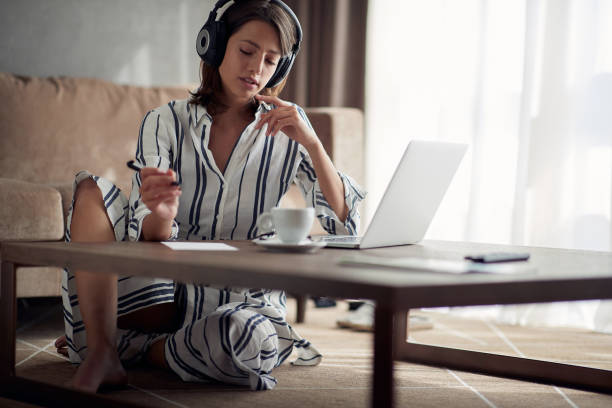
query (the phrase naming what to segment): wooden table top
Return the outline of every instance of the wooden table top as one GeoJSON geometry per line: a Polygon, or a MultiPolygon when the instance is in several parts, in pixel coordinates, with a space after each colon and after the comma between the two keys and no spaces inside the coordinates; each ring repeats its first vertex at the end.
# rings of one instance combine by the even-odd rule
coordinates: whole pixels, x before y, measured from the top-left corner
{"type": "Polygon", "coordinates": [[[263,287],[273,289],[282,289],[294,294],[319,295],[342,298],[363,298],[372,299],[383,305],[397,309],[426,307],[537,302],[567,300],[612,298],[612,252],[602,252],[441,241],[425,241],[415,245],[359,250],[326,248],[314,254],[302,254],[271,252],[248,241],[223,241],[228,244],[237,247],[240,251],[174,251],[159,243],[144,242],[80,243],[48,242],[2,242],[1,257],[3,261],[23,265],[43,265],[85,269],[99,272],[171,278],[178,281],[244,287],[263,287]],[[456,275],[444,273],[398,270],[381,267],[342,266],[337,263],[340,258],[359,254],[387,257],[413,257],[431,259],[460,260],[467,254],[499,251],[528,252],[532,255],[529,262],[536,268],[533,273],[511,275],[471,274],[456,275]]]}

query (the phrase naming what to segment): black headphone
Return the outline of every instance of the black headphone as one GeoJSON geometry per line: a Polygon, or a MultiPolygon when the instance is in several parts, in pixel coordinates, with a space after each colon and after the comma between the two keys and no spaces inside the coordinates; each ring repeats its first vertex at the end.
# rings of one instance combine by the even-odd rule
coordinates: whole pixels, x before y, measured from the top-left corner
{"type": "MultiPolygon", "coordinates": [[[[217,11],[224,6],[231,0],[219,0],[215,5],[204,25],[197,36],[196,49],[201,59],[210,65],[216,67],[220,65],[224,57],[225,52],[228,39],[227,26],[222,14],[217,21],[217,11]]],[[[289,73],[299,49],[302,38],[302,31],[299,21],[294,13],[286,4],[279,0],[272,0],[272,2],[283,8],[292,19],[296,28],[296,34],[297,40],[289,54],[280,58],[277,64],[276,70],[266,85],[266,88],[271,88],[277,86],[289,73]]],[[[236,4],[240,0],[234,0],[236,4]]]]}

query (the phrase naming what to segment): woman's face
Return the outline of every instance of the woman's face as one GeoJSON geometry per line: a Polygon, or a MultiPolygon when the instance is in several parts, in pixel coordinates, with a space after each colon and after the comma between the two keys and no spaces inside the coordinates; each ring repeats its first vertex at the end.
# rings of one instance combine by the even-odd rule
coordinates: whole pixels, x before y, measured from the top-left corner
{"type": "Polygon", "coordinates": [[[263,89],[275,71],[281,55],[280,41],[276,29],[268,23],[258,20],[252,20],[243,25],[229,38],[224,58],[219,68],[226,103],[247,103],[263,89]]]}

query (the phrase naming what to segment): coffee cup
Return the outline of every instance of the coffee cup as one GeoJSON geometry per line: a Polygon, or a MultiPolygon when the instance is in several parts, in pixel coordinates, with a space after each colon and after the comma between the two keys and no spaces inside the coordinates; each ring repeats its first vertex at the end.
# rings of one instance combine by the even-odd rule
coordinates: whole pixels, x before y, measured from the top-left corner
{"type": "Polygon", "coordinates": [[[257,227],[261,233],[271,232],[274,231],[283,243],[292,244],[298,244],[306,238],[312,226],[314,219],[314,208],[285,208],[273,207],[270,212],[262,213],[258,218],[257,223],[257,227]]]}

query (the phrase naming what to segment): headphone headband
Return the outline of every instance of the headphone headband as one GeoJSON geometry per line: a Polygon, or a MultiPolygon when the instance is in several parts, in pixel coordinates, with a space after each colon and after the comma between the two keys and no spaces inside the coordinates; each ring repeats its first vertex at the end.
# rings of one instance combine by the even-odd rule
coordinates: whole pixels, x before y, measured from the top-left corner
{"type": "Polygon", "coordinates": [[[228,3],[233,0],[219,0],[215,5],[209,14],[209,16],[206,23],[204,24],[208,24],[212,17],[212,21],[217,21],[217,11],[222,8],[228,3]]]}
{"type": "MultiPolygon", "coordinates": [[[[240,0],[219,0],[209,14],[208,18],[198,34],[196,42],[196,49],[201,59],[210,65],[217,67],[221,64],[224,56],[228,38],[227,25],[223,18],[226,10],[217,18],[218,10],[222,8],[231,1],[236,4],[242,1],[240,0]]],[[[296,41],[288,55],[282,56],[278,62],[276,70],[266,85],[267,89],[277,86],[288,74],[292,66],[301,44],[302,38],[302,30],[298,19],[290,7],[280,0],[271,0],[271,2],[279,6],[287,13],[294,23],[296,33],[296,41]]]]}

